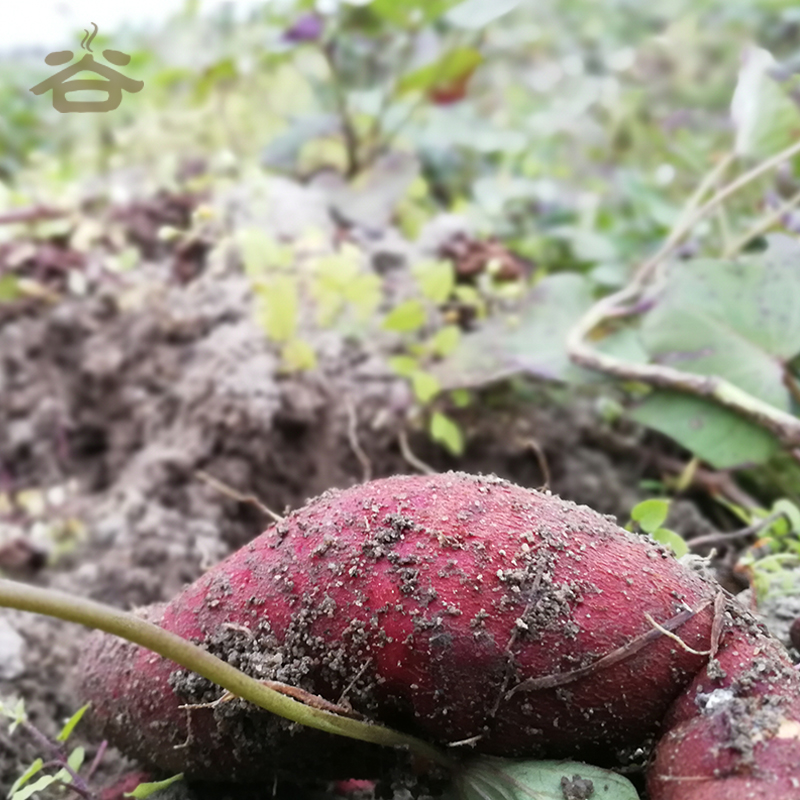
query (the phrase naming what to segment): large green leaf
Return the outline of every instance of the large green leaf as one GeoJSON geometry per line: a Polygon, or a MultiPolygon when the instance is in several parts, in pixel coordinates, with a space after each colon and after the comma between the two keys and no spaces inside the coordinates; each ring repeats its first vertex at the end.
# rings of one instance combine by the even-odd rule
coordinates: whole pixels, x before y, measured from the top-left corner
{"type": "Polygon", "coordinates": [[[633,785],[624,777],[614,772],[578,762],[564,761],[512,761],[489,757],[482,757],[468,765],[456,776],[454,800],[560,800],[583,797],[593,800],[640,800],[633,785]]]}
{"type": "Polygon", "coordinates": [[[764,463],[778,448],[778,442],[771,434],[732,411],[718,405],[712,401],[677,392],[655,391],[630,413],[633,419],[672,438],[718,470],[746,464],[764,463]]]}
{"type": "Polygon", "coordinates": [[[773,236],[767,252],[738,261],[700,260],[674,264],[652,310],[646,315],[641,328],[642,341],[652,360],[687,372],[724,378],[745,391],[785,412],[791,408],[790,395],[784,383],[785,364],[800,352],[800,246],[788,236],[773,236]]]}

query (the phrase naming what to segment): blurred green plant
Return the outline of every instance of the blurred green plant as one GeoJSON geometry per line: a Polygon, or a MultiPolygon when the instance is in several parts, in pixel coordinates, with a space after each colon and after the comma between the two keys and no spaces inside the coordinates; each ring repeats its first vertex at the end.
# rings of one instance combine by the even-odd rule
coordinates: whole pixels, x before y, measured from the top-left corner
{"type": "MultiPolygon", "coordinates": [[[[398,338],[392,366],[409,381],[431,435],[458,455],[465,437],[449,413],[475,389],[518,374],[626,398],[631,418],[672,438],[715,469],[768,466],[800,449],[798,420],[800,333],[791,298],[797,294],[796,240],[765,235],[799,230],[797,12],[790,1],[671,0],[655,7],[624,0],[609,0],[600,19],[592,0],[543,0],[533,6],[511,0],[374,0],[365,3],[276,0],[253,12],[246,25],[236,25],[229,10],[207,18],[191,4],[159,32],[113,40],[133,57],[130,67],[148,86],[114,115],[70,115],[51,131],[44,109],[31,118],[20,77],[0,88],[10,121],[21,112],[20,142],[7,144],[16,194],[2,193],[13,206],[46,191],[69,205],[86,177],[147,162],[152,186],[212,191],[246,178],[246,165],[259,158],[264,167],[311,179],[328,170],[341,180],[333,210],[348,224],[378,205],[380,226],[393,222],[411,238],[441,208],[468,214],[480,234],[492,233],[535,263],[534,279],[520,299],[488,300],[481,287],[454,285],[445,268],[420,265],[416,293],[384,308],[381,283],[350,246],[337,252],[275,243],[258,231],[234,231],[256,295],[261,324],[280,349],[286,369],[312,368],[317,360],[301,316],[306,303],[314,306],[317,325],[360,337],[375,329],[398,338]],[[479,309],[477,331],[467,333],[438,313],[444,293],[479,309]],[[188,180],[176,178],[182,160],[200,154],[209,161],[207,173],[188,180]]],[[[0,298],[16,299],[20,281],[0,273],[0,298]]],[[[19,73],[33,85],[46,67],[27,61],[19,73]]]]}
{"type": "Polygon", "coordinates": [[[654,498],[639,502],[631,511],[631,520],[625,528],[629,530],[640,530],[652,536],[656,541],[669,547],[678,559],[688,553],[688,547],[684,539],[675,531],[662,527],[669,513],[670,501],[666,499],[654,498]]]}
{"type": "MultiPolygon", "coordinates": [[[[50,740],[30,722],[22,699],[5,701],[0,697],[0,716],[9,720],[9,733],[13,734],[19,727],[35,741],[47,758],[37,757],[15,780],[8,792],[8,800],[27,800],[32,797],[64,797],[64,789],[85,800],[97,800],[102,792],[93,787],[92,779],[105,751],[105,746],[101,746],[94,761],[85,766],[85,749],[80,745],[68,750],[66,743],[90,706],[84,705],[69,718],[54,740],[50,740]]],[[[158,782],[141,782],[126,796],[143,800],[182,779],[183,775],[179,774],[158,782]]]]}
{"type": "MultiPolygon", "coordinates": [[[[418,113],[427,106],[446,106],[464,99],[470,79],[483,60],[480,48],[483,28],[518,7],[519,0],[489,3],[484,0],[407,0],[402,3],[385,0],[356,5],[340,4],[334,14],[323,14],[313,0],[301,0],[294,4],[295,21],[283,30],[282,43],[307,51],[301,54],[285,47],[285,56],[309,76],[308,64],[325,65],[309,78],[318,104],[313,113],[297,117],[284,135],[272,141],[261,156],[269,167],[305,171],[327,165],[340,168],[350,178],[366,169],[405,133],[418,113]],[[319,136],[327,137],[327,147],[319,148],[319,136]],[[309,55],[316,56],[316,61],[305,61],[309,55]]],[[[275,25],[286,24],[287,11],[276,9],[272,18],[275,25]]]]}
{"type": "Polygon", "coordinates": [[[10,800],[25,800],[51,788],[73,787],[78,795],[91,798],[91,792],[87,783],[79,774],[85,760],[85,749],[79,746],[67,751],[65,745],[72,732],[89,706],[83,706],[68,720],[54,741],[50,741],[29,722],[23,699],[15,701],[0,701],[0,716],[5,717],[9,720],[9,733],[13,734],[17,728],[21,728],[36,740],[37,744],[46,750],[47,763],[40,757],[35,759],[22,773],[10,788],[8,795],[10,800]]]}
{"type": "MultiPolygon", "coordinates": [[[[386,309],[380,279],[369,267],[361,251],[353,245],[345,244],[333,252],[313,233],[291,245],[280,244],[259,228],[239,229],[235,237],[242,263],[255,295],[257,320],[269,339],[279,347],[284,368],[288,371],[313,369],[317,363],[317,356],[311,344],[313,329],[337,330],[345,337],[364,341],[370,336],[383,335],[398,354],[389,358],[389,364],[398,375],[408,380],[417,407],[412,416],[426,416],[430,437],[443,445],[454,455],[462,455],[465,437],[458,425],[441,408],[441,386],[430,370],[431,365],[448,356],[459,344],[462,334],[459,325],[442,322],[441,308],[456,292],[454,266],[447,260],[420,261],[412,267],[411,296],[386,309]]],[[[464,392],[455,392],[455,403],[464,405],[464,392]]]]}
{"type": "Polygon", "coordinates": [[[750,537],[755,537],[755,541],[740,553],[736,567],[737,571],[746,576],[750,582],[757,602],[788,595],[796,595],[800,589],[797,577],[800,564],[800,508],[794,503],[785,498],[778,498],[769,509],[759,508],[745,508],[728,504],[729,508],[748,526],[743,531],[750,537]]]}
{"type": "Polygon", "coordinates": [[[782,165],[793,166],[800,152],[797,139],[777,153],[763,147],[785,144],[787,130],[800,129],[800,112],[765,69],[774,62],[766,51],[751,50],[741,71],[734,102],[737,135],[734,150],[719,159],[683,207],[663,245],[614,293],[600,295],[591,275],[574,272],[545,275],[517,308],[517,316],[495,317],[474,336],[466,336],[440,378],[444,386],[476,385],[518,373],[579,385],[610,379],[627,390],[634,401],[631,418],[671,437],[717,469],[765,463],[783,447],[800,453],[800,422],[796,415],[799,392],[800,320],[794,300],[800,293],[796,264],[800,257],[800,243],[787,236],[769,236],[766,249],[739,254],[742,249],[761,242],[766,231],[780,223],[800,199],[796,190],[782,217],[768,211],[733,243],[724,234],[705,246],[722,249],[722,257],[669,261],[677,247],[713,213],[755,184],[766,190],[765,175],[782,165]],[[743,170],[727,184],[716,186],[737,161],[743,170]],[[784,111],[773,116],[765,112],[780,106],[784,111]]]}

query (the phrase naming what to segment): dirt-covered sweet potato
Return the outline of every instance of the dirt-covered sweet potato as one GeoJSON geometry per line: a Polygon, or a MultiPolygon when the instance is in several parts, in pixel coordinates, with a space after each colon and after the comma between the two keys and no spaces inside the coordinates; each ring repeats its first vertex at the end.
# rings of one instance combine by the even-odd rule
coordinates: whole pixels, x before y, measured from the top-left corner
{"type": "MultiPolygon", "coordinates": [[[[494,478],[450,473],[441,475],[395,477],[321,495],[220,563],[151,617],[163,627],[202,644],[252,676],[298,687],[366,716],[440,744],[475,738],[475,751],[508,756],[584,757],[604,761],[617,746],[636,745],[658,728],[668,708],[706,663],[713,630],[715,587],[646,538],[632,534],[592,510],[494,478]]],[[[148,764],[198,775],[253,778],[272,774],[279,759],[288,769],[311,752],[314,774],[351,778],[374,774],[377,755],[365,745],[293,726],[239,701],[224,701],[211,708],[179,708],[213,701],[222,693],[206,681],[145,650],[96,633],[82,658],[83,690],[108,738],[148,764]]]]}
{"type": "Polygon", "coordinates": [[[659,741],[648,774],[649,800],[800,800],[800,678],[781,645],[758,630],[746,616],[736,613],[736,605],[729,605],[725,630],[720,641],[720,650],[675,703],[665,719],[666,732],[659,741]]]}

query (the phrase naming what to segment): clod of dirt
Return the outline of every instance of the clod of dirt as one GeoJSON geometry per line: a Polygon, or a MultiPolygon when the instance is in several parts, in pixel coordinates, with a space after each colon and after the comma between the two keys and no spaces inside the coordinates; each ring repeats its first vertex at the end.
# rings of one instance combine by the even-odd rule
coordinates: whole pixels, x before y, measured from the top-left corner
{"type": "Polygon", "coordinates": [[[561,789],[563,794],[564,800],[589,800],[594,794],[594,785],[591,780],[582,778],[581,776],[576,774],[570,779],[565,776],[561,778],[561,789]]]}

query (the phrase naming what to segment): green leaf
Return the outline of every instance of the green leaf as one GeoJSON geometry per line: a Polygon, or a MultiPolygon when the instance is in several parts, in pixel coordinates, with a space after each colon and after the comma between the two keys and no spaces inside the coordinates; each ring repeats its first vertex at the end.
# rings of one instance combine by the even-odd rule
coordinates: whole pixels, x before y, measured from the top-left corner
{"type": "Polygon", "coordinates": [[[294,254],[292,248],[279,243],[260,228],[243,228],[236,232],[236,241],[240,251],[245,273],[252,280],[263,278],[271,271],[284,269],[288,269],[294,262],[294,254]]]}
{"type": "Polygon", "coordinates": [[[777,440],[768,432],[733,412],[716,404],[712,401],[677,392],[665,391],[655,391],[629,413],[633,419],[670,437],[716,469],[727,469],[746,464],[763,464],[780,448],[777,440]]]}
{"type": "Polygon", "coordinates": [[[455,389],[450,392],[450,397],[453,404],[458,408],[465,408],[471,403],[471,393],[465,389],[455,389]]]}
{"type": "Polygon", "coordinates": [[[44,790],[54,783],[57,778],[53,775],[44,775],[33,783],[29,783],[10,796],[10,800],[26,800],[36,793],[44,790]]]}
{"type": "Polygon", "coordinates": [[[232,83],[238,78],[238,72],[236,61],[231,57],[227,57],[209,66],[195,84],[194,91],[195,100],[200,103],[207,98],[210,92],[219,86],[232,83]]]}
{"type": "Polygon", "coordinates": [[[437,379],[432,375],[423,371],[417,371],[411,376],[412,386],[417,399],[421,404],[426,404],[432,400],[439,392],[441,387],[437,379]]]}
{"type": "Polygon", "coordinates": [[[457,800],[564,800],[571,797],[585,797],[594,800],[640,800],[632,783],[619,774],[579,762],[561,761],[513,761],[484,756],[466,765],[456,776],[455,783],[457,800]]]}
{"type": "Polygon", "coordinates": [[[298,323],[299,303],[297,284],[295,279],[287,275],[282,275],[261,283],[255,287],[257,293],[258,305],[257,319],[269,337],[273,341],[282,343],[289,342],[295,335],[298,323]]]}
{"type": "Polygon", "coordinates": [[[68,757],[67,762],[70,768],[76,773],[78,772],[83,764],[85,757],[85,749],[81,746],[74,748],[68,757]]]}
{"type": "Polygon", "coordinates": [[[428,344],[431,352],[437,356],[444,357],[453,352],[458,345],[461,338],[461,329],[456,325],[447,325],[436,332],[430,340],[428,344]]]}
{"type": "Polygon", "coordinates": [[[161,790],[170,786],[178,781],[183,779],[183,772],[166,779],[156,782],[141,783],[131,792],[125,793],[124,797],[130,797],[142,800],[161,790]]]}
{"type": "Polygon", "coordinates": [[[304,341],[297,339],[292,339],[285,344],[282,350],[282,358],[284,363],[289,370],[294,371],[310,370],[316,366],[317,360],[315,351],[311,345],[304,341]]]}
{"type": "Polygon", "coordinates": [[[792,502],[785,498],[776,500],[772,507],[771,513],[781,513],[787,518],[789,525],[791,531],[800,532],[800,509],[792,502]]]}
{"type": "Polygon", "coordinates": [[[90,704],[87,703],[75,712],[67,722],[57,736],[56,740],[60,742],[66,742],[76,726],[80,721],[89,707],[90,704]]]}
{"type": "Polygon", "coordinates": [[[442,260],[438,261],[427,261],[416,264],[413,270],[423,295],[432,302],[438,304],[444,303],[452,294],[455,284],[455,271],[452,262],[442,260]]]}
{"type": "Polygon", "coordinates": [[[613,261],[619,258],[618,250],[612,238],[597,231],[576,226],[569,226],[565,225],[554,229],[551,234],[568,242],[576,259],[583,262],[595,263],[613,261]]]}
{"type": "Polygon", "coordinates": [[[356,277],[344,290],[345,297],[353,306],[359,319],[365,321],[373,316],[380,304],[382,298],[380,278],[374,274],[364,274],[356,277]]]}
{"type": "Polygon", "coordinates": [[[465,0],[447,13],[446,20],[454,26],[471,30],[476,30],[485,26],[511,11],[520,5],[521,0],[465,0]]]}
{"type": "Polygon", "coordinates": [[[389,312],[383,322],[384,329],[401,333],[409,333],[417,330],[425,324],[427,316],[426,311],[422,303],[418,300],[409,300],[401,303],[389,312]]]}
{"type": "Polygon", "coordinates": [[[631,511],[631,519],[639,524],[642,530],[648,533],[653,533],[663,524],[667,517],[669,509],[669,501],[665,499],[658,499],[654,498],[643,501],[637,504],[631,511]]]}
{"type": "Polygon", "coordinates": [[[37,758],[14,783],[9,791],[9,796],[12,796],[34,776],[41,770],[44,762],[41,758],[37,758]]]}
{"type": "Polygon", "coordinates": [[[724,378],[750,394],[784,411],[791,410],[790,394],[784,382],[785,363],[800,353],[800,268],[800,243],[786,236],[769,236],[769,248],[764,252],[739,261],[701,260],[675,263],[667,276],[663,288],[655,298],[655,305],[642,322],[641,339],[652,360],[687,372],[724,378]]]}
{"type": "Polygon", "coordinates": [[[419,360],[410,356],[402,355],[389,358],[389,365],[396,373],[402,377],[411,378],[412,375],[419,370],[419,360]]]}
{"type": "Polygon", "coordinates": [[[425,91],[437,85],[444,84],[458,79],[472,71],[481,63],[482,57],[479,51],[469,47],[458,47],[447,52],[434,62],[404,75],[397,83],[397,93],[401,94],[413,91],[425,91]]]}
{"type": "Polygon", "coordinates": [[[362,336],[367,323],[373,319],[382,299],[381,281],[378,275],[365,270],[363,253],[354,245],[345,242],[337,252],[323,255],[310,260],[308,264],[314,276],[309,288],[317,308],[317,322],[323,327],[335,326],[346,335],[362,336]]]}
{"type": "Polygon", "coordinates": [[[452,455],[461,456],[464,450],[464,440],[462,432],[459,426],[451,419],[439,411],[433,413],[430,420],[429,432],[432,440],[445,446],[452,455]]]}
{"type": "Polygon", "coordinates": [[[431,369],[445,388],[455,388],[481,385],[522,373],[549,380],[587,382],[589,373],[574,366],[569,359],[565,345],[567,334],[593,302],[591,283],[583,276],[571,271],[547,276],[539,282],[515,310],[489,318],[477,332],[463,334],[457,347],[446,360],[431,369]]]}
{"type": "Polygon", "coordinates": [[[745,52],[731,106],[731,116],[736,129],[735,150],[737,155],[763,159],[777,152],[795,141],[800,130],[800,111],[788,92],[796,86],[796,78],[781,84],[773,76],[778,65],[771,53],[761,48],[751,47],[745,52]]]}
{"type": "Polygon", "coordinates": [[[0,303],[13,301],[21,297],[23,293],[19,285],[19,280],[17,276],[13,274],[0,275],[0,303]]]}
{"type": "Polygon", "coordinates": [[[0,711],[12,720],[9,726],[9,734],[13,734],[17,727],[22,723],[27,721],[27,717],[24,700],[20,697],[12,710],[4,706],[0,711]]]}
{"type": "Polygon", "coordinates": [[[679,534],[669,529],[663,528],[659,528],[651,533],[652,537],[658,542],[669,547],[673,552],[676,558],[680,558],[684,555],[689,552],[688,546],[684,539],[679,534]]]}
{"type": "Polygon", "coordinates": [[[396,0],[374,0],[367,7],[372,11],[388,22],[394,25],[406,26],[411,24],[428,23],[439,17],[458,2],[458,0],[404,0],[400,2],[396,0]]]}

